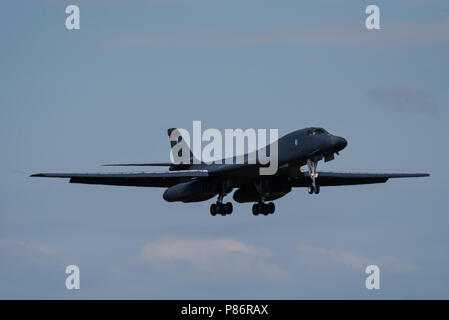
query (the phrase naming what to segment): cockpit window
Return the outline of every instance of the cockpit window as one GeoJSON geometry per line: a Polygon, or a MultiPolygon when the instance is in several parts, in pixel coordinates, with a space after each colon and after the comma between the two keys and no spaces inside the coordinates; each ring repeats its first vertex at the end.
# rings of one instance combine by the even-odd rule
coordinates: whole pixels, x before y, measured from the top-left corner
{"type": "Polygon", "coordinates": [[[314,128],[310,129],[307,133],[307,135],[312,136],[319,135],[323,134],[328,133],[327,131],[322,128],[314,128]]]}

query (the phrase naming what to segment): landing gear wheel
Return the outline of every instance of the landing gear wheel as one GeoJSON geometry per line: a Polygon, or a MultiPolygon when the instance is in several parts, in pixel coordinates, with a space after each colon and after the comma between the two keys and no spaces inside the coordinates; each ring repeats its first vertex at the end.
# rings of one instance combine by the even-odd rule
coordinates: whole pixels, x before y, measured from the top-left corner
{"type": "Polygon", "coordinates": [[[223,204],[225,214],[231,214],[233,210],[233,206],[231,202],[227,202],[224,206],[223,204]]]}
{"type": "Polygon", "coordinates": [[[320,190],[320,187],[319,186],[315,186],[314,191],[315,194],[319,194],[320,190]]]}
{"type": "Polygon", "coordinates": [[[259,203],[257,203],[253,204],[252,209],[252,214],[256,216],[260,214],[266,215],[274,213],[275,209],[275,206],[273,202],[268,203],[268,204],[261,202],[259,203]]]}
{"type": "MultiPolygon", "coordinates": [[[[262,202],[258,202],[260,203],[255,204],[257,212],[257,214],[269,215],[269,210],[268,205],[262,202]]],[[[254,210],[254,207],[253,208],[254,210]]]]}
{"type": "Polygon", "coordinates": [[[252,211],[253,215],[257,216],[259,214],[259,210],[258,205],[257,203],[253,204],[252,209],[252,211]]]}
{"type": "Polygon", "coordinates": [[[313,194],[314,193],[314,189],[313,185],[310,185],[308,188],[308,192],[309,194],[313,194]]]}
{"type": "Polygon", "coordinates": [[[266,216],[271,213],[269,211],[268,205],[264,203],[263,205],[262,203],[261,210],[262,208],[261,213],[265,216],[266,216]]]}
{"type": "Polygon", "coordinates": [[[271,215],[272,214],[275,212],[275,206],[273,202],[270,202],[268,205],[268,211],[271,215]]]}
{"type": "Polygon", "coordinates": [[[210,212],[212,216],[215,216],[217,213],[217,207],[215,203],[214,203],[210,205],[210,212]]]}
{"type": "Polygon", "coordinates": [[[216,204],[217,208],[217,214],[221,214],[222,216],[226,215],[226,210],[224,209],[226,209],[224,205],[222,203],[218,203],[216,204]]]}

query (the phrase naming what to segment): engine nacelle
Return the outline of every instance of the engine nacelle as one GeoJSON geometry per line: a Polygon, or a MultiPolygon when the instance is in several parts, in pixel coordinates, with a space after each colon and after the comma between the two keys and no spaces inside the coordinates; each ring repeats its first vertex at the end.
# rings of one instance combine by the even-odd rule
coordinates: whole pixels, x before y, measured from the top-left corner
{"type": "Polygon", "coordinates": [[[218,192],[217,184],[216,181],[210,181],[193,180],[177,184],[166,189],[163,195],[164,200],[171,202],[179,201],[186,202],[197,202],[207,200],[215,196],[218,192]]]}
{"type": "MultiPolygon", "coordinates": [[[[263,189],[264,196],[264,200],[269,201],[278,199],[282,197],[291,191],[291,185],[285,182],[272,181],[265,185],[263,189]]],[[[260,199],[260,195],[256,190],[255,186],[251,185],[247,185],[240,188],[233,194],[233,199],[237,202],[241,203],[250,202],[258,202],[260,199]]]]}

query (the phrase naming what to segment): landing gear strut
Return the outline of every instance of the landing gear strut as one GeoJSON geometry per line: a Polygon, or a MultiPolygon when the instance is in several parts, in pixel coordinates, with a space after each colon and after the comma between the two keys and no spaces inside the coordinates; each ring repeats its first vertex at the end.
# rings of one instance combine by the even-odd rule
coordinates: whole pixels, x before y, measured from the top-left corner
{"type": "Polygon", "coordinates": [[[309,194],[313,194],[313,193],[317,194],[320,192],[320,188],[318,184],[317,186],[316,179],[318,176],[318,172],[317,174],[316,170],[318,162],[319,161],[308,159],[307,162],[308,169],[310,177],[312,181],[312,183],[308,188],[308,192],[309,194]]]}
{"type": "Polygon", "coordinates": [[[264,215],[273,214],[275,210],[275,206],[273,202],[267,203],[261,201],[252,205],[252,211],[253,215],[263,214],[264,215]]]}
{"type": "Polygon", "coordinates": [[[212,216],[219,214],[223,215],[222,216],[226,215],[231,214],[233,210],[233,206],[231,202],[223,203],[223,200],[224,194],[219,194],[218,198],[216,203],[211,204],[210,208],[210,212],[212,216]]]}

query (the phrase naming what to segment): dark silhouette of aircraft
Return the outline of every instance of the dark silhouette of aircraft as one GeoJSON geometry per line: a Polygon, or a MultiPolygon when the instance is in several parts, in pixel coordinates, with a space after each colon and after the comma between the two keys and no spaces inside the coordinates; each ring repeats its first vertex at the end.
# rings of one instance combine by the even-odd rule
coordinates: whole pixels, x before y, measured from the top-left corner
{"type": "MultiPolygon", "coordinates": [[[[254,215],[262,214],[266,215],[274,213],[275,207],[273,202],[265,203],[281,198],[296,187],[307,187],[309,194],[318,194],[321,186],[334,186],[384,183],[390,178],[424,177],[430,175],[426,173],[360,173],[316,171],[319,160],[329,161],[333,160],[335,155],[346,147],[347,141],[342,137],[332,135],[322,128],[312,127],[292,132],[282,137],[277,141],[278,147],[278,171],[273,175],[261,175],[259,169],[264,166],[259,162],[248,164],[249,154],[244,155],[245,163],[239,164],[226,162],[206,164],[193,162],[194,157],[190,149],[189,162],[176,164],[172,163],[153,163],[111,164],[106,166],[167,166],[169,171],[157,172],[123,173],[45,173],[33,174],[32,177],[70,178],[70,183],[94,184],[123,186],[158,187],[166,188],[163,197],[166,201],[199,202],[218,196],[217,202],[210,205],[210,213],[214,215],[219,214],[224,215],[232,213],[233,207],[231,202],[223,203],[223,198],[235,188],[233,199],[238,203],[254,202],[252,209],[254,215]],[[301,171],[301,166],[307,166],[307,171],[301,171]]],[[[182,143],[182,137],[177,141],[171,141],[172,146],[177,143],[182,143]]],[[[173,128],[168,130],[169,137],[177,129],[173,128]]],[[[264,152],[269,152],[272,145],[268,145],[264,152]]]]}

